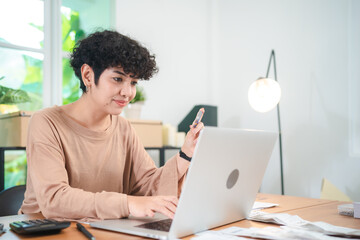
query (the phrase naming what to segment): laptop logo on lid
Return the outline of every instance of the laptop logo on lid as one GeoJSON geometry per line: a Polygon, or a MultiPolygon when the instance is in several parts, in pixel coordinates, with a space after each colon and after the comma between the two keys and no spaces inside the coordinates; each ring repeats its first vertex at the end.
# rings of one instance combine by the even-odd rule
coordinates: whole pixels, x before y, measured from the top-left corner
{"type": "Polygon", "coordinates": [[[236,183],[238,179],[239,175],[239,171],[238,169],[234,169],[230,174],[227,180],[227,181],[226,185],[228,189],[231,189],[236,183]]]}

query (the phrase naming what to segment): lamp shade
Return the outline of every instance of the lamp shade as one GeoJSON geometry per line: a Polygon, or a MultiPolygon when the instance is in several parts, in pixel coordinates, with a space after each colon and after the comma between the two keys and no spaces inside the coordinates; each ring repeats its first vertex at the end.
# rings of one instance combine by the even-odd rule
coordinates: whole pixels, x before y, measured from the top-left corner
{"type": "Polygon", "coordinates": [[[278,82],[272,79],[268,78],[260,78],[253,83],[252,83],[250,87],[249,86],[248,97],[249,103],[252,108],[256,111],[261,112],[267,112],[271,110],[279,103],[281,96],[281,90],[280,86],[278,82]]]}

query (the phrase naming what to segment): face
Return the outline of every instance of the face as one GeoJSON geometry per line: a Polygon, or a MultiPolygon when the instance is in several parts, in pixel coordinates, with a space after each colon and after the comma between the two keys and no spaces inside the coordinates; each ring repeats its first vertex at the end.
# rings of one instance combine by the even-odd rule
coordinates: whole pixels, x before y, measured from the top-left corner
{"type": "Polygon", "coordinates": [[[97,105],[97,107],[103,111],[108,114],[115,115],[120,114],[125,106],[135,97],[136,93],[136,86],[138,82],[138,79],[133,78],[131,74],[126,74],[121,67],[112,67],[107,69],[100,75],[99,80],[97,85],[92,84],[90,90],[87,94],[91,97],[93,103],[97,105]]]}

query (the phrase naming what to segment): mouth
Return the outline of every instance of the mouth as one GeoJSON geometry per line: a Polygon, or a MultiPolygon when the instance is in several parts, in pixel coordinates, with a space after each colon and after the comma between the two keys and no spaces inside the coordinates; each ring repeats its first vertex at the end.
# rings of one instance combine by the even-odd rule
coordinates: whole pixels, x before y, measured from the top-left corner
{"type": "Polygon", "coordinates": [[[112,100],[119,106],[121,107],[125,107],[128,103],[128,101],[122,100],[114,100],[116,99],[112,100]]]}

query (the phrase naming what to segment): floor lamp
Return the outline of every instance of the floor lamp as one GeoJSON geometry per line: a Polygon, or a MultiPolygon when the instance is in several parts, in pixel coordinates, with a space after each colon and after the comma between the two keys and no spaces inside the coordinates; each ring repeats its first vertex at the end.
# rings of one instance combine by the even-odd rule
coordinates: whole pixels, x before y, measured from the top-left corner
{"type": "Polygon", "coordinates": [[[256,111],[261,112],[267,112],[271,110],[276,106],[277,108],[278,130],[279,132],[279,140],[280,166],[281,188],[281,192],[283,196],[284,194],[283,166],[282,145],[282,138],[280,118],[280,114],[279,103],[281,96],[281,89],[277,79],[275,52],[273,49],[271,52],[270,59],[268,65],[266,76],[265,78],[261,77],[251,84],[248,94],[249,103],[252,108],[256,111]],[[274,76],[275,80],[268,78],[271,64],[273,62],[274,69],[274,76]]]}

